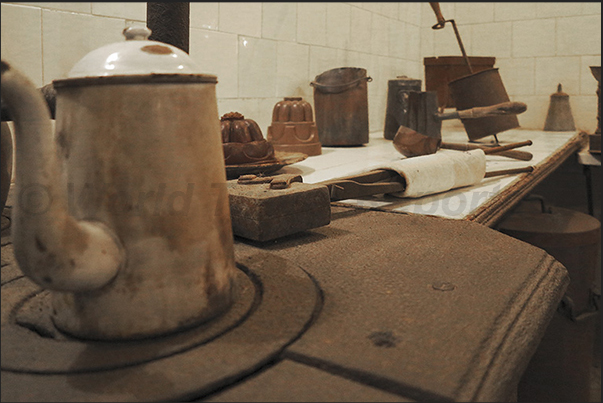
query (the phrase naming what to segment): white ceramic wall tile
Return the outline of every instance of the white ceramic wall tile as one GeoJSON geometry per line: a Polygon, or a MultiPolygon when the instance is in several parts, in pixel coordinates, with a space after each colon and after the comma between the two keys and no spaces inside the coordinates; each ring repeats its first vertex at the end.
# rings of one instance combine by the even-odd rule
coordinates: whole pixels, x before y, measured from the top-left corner
{"type": "Polygon", "coordinates": [[[421,27],[422,15],[422,8],[423,2],[414,2],[412,3],[407,3],[408,20],[407,22],[413,25],[421,27]]]}
{"type": "Polygon", "coordinates": [[[457,24],[479,24],[493,22],[494,20],[494,3],[490,2],[485,3],[481,2],[459,2],[455,4],[455,20],[457,24]]]}
{"type": "Polygon", "coordinates": [[[600,17],[601,11],[601,2],[587,2],[582,4],[582,14],[585,15],[599,15],[600,17]]]}
{"type": "Polygon", "coordinates": [[[497,22],[486,24],[477,24],[472,26],[472,40],[470,52],[471,56],[493,56],[497,58],[507,58],[511,57],[512,38],[511,39],[512,29],[512,22],[497,22]]]}
{"type": "Polygon", "coordinates": [[[262,3],[262,37],[264,38],[288,41],[295,41],[297,34],[297,3],[262,3]]]}
{"type": "Polygon", "coordinates": [[[387,2],[383,3],[380,3],[381,8],[380,9],[380,14],[386,16],[390,18],[398,19],[399,9],[399,2],[387,2]]]}
{"type": "Polygon", "coordinates": [[[384,129],[384,123],[386,103],[381,95],[369,95],[368,98],[369,122],[369,132],[379,131],[384,129]]]}
{"type": "MultiPolygon", "coordinates": [[[[451,24],[446,24],[445,29],[436,30],[434,33],[434,51],[436,56],[459,56],[462,54],[455,34],[451,24]]],[[[457,27],[466,52],[470,53],[472,38],[472,25],[458,25],[457,27]]]]}
{"type": "Polygon", "coordinates": [[[367,86],[368,91],[370,96],[381,96],[386,92],[387,86],[387,80],[391,78],[391,69],[388,57],[377,57],[373,57],[369,68],[367,69],[372,80],[367,86]]]}
{"type": "Polygon", "coordinates": [[[233,98],[238,96],[238,39],[236,34],[216,32],[216,31],[191,28],[190,33],[190,48],[189,53],[191,57],[201,68],[204,73],[217,75],[218,79],[216,90],[218,98],[233,98]]]}
{"type": "Polygon", "coordinates": [[[41,7],[41,8],[59,10],[91,14],[91,3],[79,2],[12,2],[15,4],[21,4],[30,6],[41,7]]]}
{"type": "Polygon", "coordinates": [[[255,3],[235,2],[229,3],[219,2],[219,30],[224,32],[235,33],[248,36],[260,37],[262,28],[261,24],[262,20],[262,3],[255,3]]]}
{"type": "Polygon", "coordinates": [[[498,2],[494,4],[494,21],[507,21],[524,20],[535,19],[537,16],[536,7],[538,3],[528,2],[498,2]]]}
{"type": "Polygon", "coordinates": [[[251,37],[239,36],[238,45],[238,62],[239,92],[238,96],[243,98],[252,97],[276,97],[276,41],[251,37]]]}
{"type": "Polygon", "coordinates": [[[227,113],[232,112],[236,112],[243,113],[240,111],[240,107],[242,104],[242,100],[237,98],[218,98],[217,102],[218,106],[218,112],[220,117],[227,113]]]}
{"type": "Polygon", "coordinates": [[[282,97],[301,96],[305,98],[310,91],[310,87],[308,78],[309,72],[309,46],[285,42],[277,42],[277,68],[276,91],[277,96],[282,97]]]}
{"type": "Polygon", "coordinates": [[[421,39],[420,36],[421,28],[415,25],[407,24],[406,27],[406,36],[407,40],[406,47],[406,54],[405,58],[409,60],[419,61],[421,58],[420,49],[420,43],[421,39]]]}
{"type": "Polygon", "coordinates": [[[371,12],[354,7],[351,7],[351,26],[352,28],[350,34],[350,49],[354,51],[369,53],[371,49],[371,12]]]}
{"type": "Polygon", "coordinates": [[[573,56],[569,57],[536,58],[535,71],[535,95],[549,95],[556,91],[558,83],[562,83],[563,91],[571,96],[580,94],[580,81],[581,59],[579,56],[573,56]]]}
{"type": "Polygon", "coordinates": [[[1,7],[2,21],[0,35],[1,47],[1,57],[30,79],[37,88],[47,83],[43,82],[42,59],[42,42],[41,38],[42,26],[41,10],[38,8],[13,5],[2,3],[1,7]]]}
{"type": "Polygon", "coordinates": [[[199,28],[213,30],[217,30],[219,22],[219,3],[215,2],[190,2],[190,28],[199,28]]]}
{"type": "Polygon", "coordinates": [[[372,13],[380,13],[381,7],[380,3],[376,2],[363,2],[365,3],[360,3],[362,4],[362,8],[372,13]]]}
{"type": "Polygon", "coordinates": [[[595,94],[597,86],[597,82],[591,72],[590,66],[601,66],[601,56],[600,55],[596,56],[582,56],[581,60],[580,75],[580,95],[590,95],[595,94]]]}
{"type": "Polygon", "coordinates": [[[372,55],[366,53],[360,52],[349,51],[345,51],[338,54],[338,62],[340,66],[352,67],[363,68],[367,70],[367,75],[371,77],[372,67],[372,62],[374,58],[372,55]]]}
{"type": "MultiPolygon", "coordinates": [[[[530,96],[510,97],[512,101],[517,101],[527,103],[527,110],[523,113],[517,116],[520,126],[525,129],[534,129],[543,130],[546,119],[549,104],[550,96],[540,95],[534,95],[530,96]]],[[[500,140],[504,140],[504,132],[498,135],[500,140]]]]}
{"type": "MultiPolygon", "coordinates": [[[[421,75],[424,70],[423,62],[422,60],[420,61],[406,61],[406,64],[405,69],[403,74],[408,76],[412,78],[421,78],[421,75]]],[[[423,91],[425,88],[424,82],[422,86],[423,91]]],[[[397,75],[401,75],[398,73],[394,74],[397,75]]]]}
{"type": "Polygon", "coordinates": [[[404,58],[407,56],[406,51],[408,40],[406,32],[406,27],[407,23],[394,19],[389,19],[389,56],[397,58],[404,58]]]}
{"type": "Polygon", "coordinates": [[[389,42],[390,38],[389,25],[389,20],[388,18],[378,14],[373,14],[372,17],[371,42],[371,53],[375,55],[388,56],[389,50],[389,42]]]}
{"type": "Polygon", "coordinates": [[[124,39],[122,32],[125,26],[125,20],[119,19],[49,10],[43,10],[42,16],[43,28],[43,76],[44,82],[49,82],[54,79],[64,78],[74,65],[78,61],[89,52],[107,44],[123,41],[124,39]]]}
{"type": "MultiPolygon", "coordinates": [[[[317,46],[310,46],[309,54],[310,58],[309,67],[309,77],[312,81],[318,75],[328,70],[335,68],[343,67],[341,61],[336,52],[329,48],[317,46]]],[[[357,66],[349,66],[353,68],[357,66]]]]}
{"type": "Polygon", "coordinates": [[[588,16],[561,18],[557,19],[557,55],[596,55],[601,53],[601,15],[597,16],[588,16]]]}
{"type": "Polygon", "coordinates": [[[226,99],[218,99],[218,106],[219,116],[222,116],[227,113],[232,112],[239,112],[246,118],[254,120],[259,126],[262,132],[263,137],[266,138],[267,134],[267,127],[271,124],[272,116],[272,111],[275,104],[283,98],[268,98],[226,99]]]}
{"type": "Polygon", "coordinates": [[[596,95],[589,96],[587,95],[582,95],[580,96],[570,97],[570,102],[575,124],[577,130],[582,130],[588,133],[594,133],[597,126],[597,122],[596,118],[597,114],[597,99],[596,95]]]}
{"type": "Polygon", "coordinates": [[[95,2],[91,3],[92,13],[93,15],[121,18],[140,21],[146,21],[146,11],[147,7],[145,2],[95,2]]]}
{"type": "Polygon", "coordinates": [[[513,22],[512,42],[512,57],[527,57],[554,56],[556,47],[555,40],[555,19],[544,19],[538,20],[519,21],[513,22]]]}
{"type": "Polygon", "coordinates": [[[405,75],[411,78],[422,79],[419,71],[419,75],[416,75],[414,71],[410,66],[411,62],[403,59],[393,59],[393,62],[391,70],[389,79],[394,79],[398,76],[402,76],[405,75]]]}
{"type": "Polygon", "coordinates": [[[435,36],[436,32],[429,27],[420,27],[420,51],[422,58],[427,57],[432,57],[436,56],[435,51],[435,36]]]}
{"type": "MultiPolygon", "coordinates": [[[[278,98],[262,98],[257,101],[260,112],[258,113],[256,121],[260,127],[265,138],[267,137],[268,128],[272,123],[272,114],[275,104],[283,100],[282,96],[278,98]]],[[[313,99],[302,96],[303,99],[307,101],[313,106],[313,99]]]]}
{"type": "Polygon", "coordinates": [[[500,58],[502,59],[497,58],[496,61],[495,66],[499,68],[499,73],[507,92],[509,96],[518,97],[525,95],[535,95],[535,58],[500,58]]]}
{"type": "MultiPolygon", "coordinates": [[[[403,74],[424,80],[423,58],[427,56],[461,55],[451,24],[440,30],[431,30],[437,20],[428,2],[302,3],[195,3],[191,5],[191,55],[207,72],[218,75],[217,93],[220,107],[236,107],[264,122],[261,127],[265,130],[270,122],[272,105],[290,92],[313,100],[313,88],[307,84],[318,74],[336,67],[363,67],[375,81],[368,84],[370,101],[369,108],[371,130],[382,130],[387,79],[403,74]]],[[[529,111],[519,119],[539,129],[543,125],[549,100],[558,79],[580,96],[570,95],[577,109],[584,105],[585,110],[574,114],[593,120],[591,109],[596,108],[595,83],[587,67],[600,61],[600,2],[569,3],[501,2],[461,3],[441,2],[442,16],[457,21],[466,49],[470,55],[495,56],[508,92],[519,101],[530,100],[529,111]]],[[[64,74],[87,52],[108,43],[122,40],[121,29],[130,24],[144,24],[146,19],[146,3],[48,3],[2,3],[2,55],[18,54],[25,68],[41,85],[64,74]],[[42,29],[32,34],[31,9],[42,16],[42,29]],[[27,41],[19,38],[21,26],[28,26],[27,41]],[[15,18],[5,11],[8,7],[17,7],[15,18]]]]}
{"type": "Polygon", "coordinates": [[[303,44],[326,46],[326,13],[327,7],[326,3],[297,3],[297,42],[303,44]]]}
{"type": "Polygon", "coordinates": [[[403,22],[412,24],[416,25],[420,25],[421,19],[421,3],[400,2],[398,5],[398,20],[403,22]]]}
{"type": "Polygon", "coordinates": [[[538,2],[536,12],[538,18],[559,17],[578,15],[582,14],[582,7],[583,3],[579,2],[538,2]]]}
{"type": "Polygon", "coordinates": [[[252,98],[244,99],[239,98],[235,99],[218,99],[218,109],[220,117],[229,112],[239,112],[246,118],[254,120],[259,124],[262,122],[263,114],[260,108],[260,104],[256,98],[252,98]]]}
{"type": "Polygon", "coordinates": [[[351,11],[351,6],[343,3],[327,3],[326,30],[326,46],[341,49],[350,49],[351,11]]]}

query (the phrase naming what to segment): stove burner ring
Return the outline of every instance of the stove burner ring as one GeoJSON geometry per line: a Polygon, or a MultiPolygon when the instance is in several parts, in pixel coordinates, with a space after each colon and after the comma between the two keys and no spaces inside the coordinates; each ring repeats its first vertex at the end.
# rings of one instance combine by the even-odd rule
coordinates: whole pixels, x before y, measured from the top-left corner
{"type": "MultiPolygon", "coordinates": [[[[50,291],[38,289],[25,296],[13,309],[14,320],[7,326],[2,326],[2,342],[11,345],[10,352],[2,356],[2,370],[37,373],[58,374],[89,372],[119,368],[136,365],[170,356],[209,342],[242,323],[258,305],[261,293],[261,282],[250,272],[239,266],[234,284],[235,298],[232,306],[224,314],[196,327],[161,337],[132,341],[96,341],[82,340],[66,335],[55,328],[50,317],[51,313],[50,291]]],[[[26,293],[29,287],[19,287],[20,293],[26,293]]],[[[25,277],[20,282],[30,282],[25,277]]]]}
{"type": "Polygon", "coordinates": [[[231,308],[220,317],[198,327],[163,337],[124,342],[89,341],[77,339],[57,333],[40,319],[49,305],[49,294],[25,278],[16,279],[2,286],[2,338],[1,349],[2,401],[159,401],[183,401],[200,398],[230,385],[260,369],[277,358],[284,348],[299,338],[313,323],[320,311],[322,300],[321,293],[315,281],[302,269],[291,261],[272,254],[256,252],[237,260],[239,269],[234,284],[235,297],[231,308]]]}

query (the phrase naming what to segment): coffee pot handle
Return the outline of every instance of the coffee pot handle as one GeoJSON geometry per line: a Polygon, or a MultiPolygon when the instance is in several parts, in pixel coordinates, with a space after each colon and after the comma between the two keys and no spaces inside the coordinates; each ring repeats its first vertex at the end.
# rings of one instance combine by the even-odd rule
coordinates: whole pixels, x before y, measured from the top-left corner
{"type": "Polygon", "coordinates": [[[12,233],[15,257],[23,273],[33,281],[45,288],[61,291],[81,292],[99,289],[111,282],[125,261],[125,252],[120,242],[110,229],[101,222],[77,221],[68,211],[67,185],[62,166],[63,162],[57,150],[49,109],[43,96],[28,78],[2,59],[0,63],[1,81],[1,95],[13,119],[16,155],[15,162],[15,187],[16,195],[12,213],[12,233]]]}

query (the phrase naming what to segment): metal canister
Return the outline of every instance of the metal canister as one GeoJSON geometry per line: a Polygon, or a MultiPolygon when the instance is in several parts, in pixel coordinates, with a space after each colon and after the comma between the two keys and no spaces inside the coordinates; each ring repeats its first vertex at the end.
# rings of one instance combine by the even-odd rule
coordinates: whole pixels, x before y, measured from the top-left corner
{"type": "MultiPolygon", "coordinates": [[[[510,101],[509,97],[502,81],[498,68],[492,68],[468,75],[454,80],[449,83],[449,90],[458,111],[479,107],[489,106],[510,101]]],[[[474,141],[490,135],[495,135],[501,132],[519,127],[519,122],[517,116],[512,114],[507,115],[491,116],[471,119],[461,119],[470,140],[474,141]]]]}
{"type": "Polygon", "coordinates": [[[524,201],[519,207],[499,224],[498,228],[501,232],[543,249],[565,266],[570,274],[570,283],[555,315],[552,319],[543,338],[525,371],[518,387],[518,402],[580,402],[589,401],[590,387],[590,377],[595,337],[596,322],[599,318],[600,291],[596,282],[596,274],[600,241],[600,222],[592,216],[572,210],[555,207],[541,207],[524,201]]]}
{"type": "Polygon", "coordinates": [[[393,140],[397,131],[401,125],[408,126],[407,122],[408,118],[409,104],[409,92],[420,92],[422,83],[420,79],[413,79],[406,76],[397,76],[397,79],[388,80],[388,85],[387,102],[384,129],[384,138],[393,140]]]}
{"type": "Polygon", "coordinates": [[[344,67],[328,70],[315,77],[314,81],[310,83],[314,88],[314,99],[316,122],[320,143],[324,146],[352,146],[366,144],[369,140],[369,126],[367,82],[372,81],[372,77],[367,77],[366,69],[360,68],[344,67]]]}

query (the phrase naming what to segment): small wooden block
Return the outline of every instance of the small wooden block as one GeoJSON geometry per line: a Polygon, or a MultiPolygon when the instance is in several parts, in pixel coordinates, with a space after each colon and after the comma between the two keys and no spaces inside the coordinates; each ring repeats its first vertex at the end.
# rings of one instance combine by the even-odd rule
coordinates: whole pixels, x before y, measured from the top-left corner
{"type": "Polygon", "coordinates": [[[257,241],[266,241],[275,239],[302,231],[330,224],[331,209],[328,188],[324,185],[318,185],[294,182],[286,189],[270,189],[270,183],[248,184],[240,184],[235,180],[229,180],[228,185],[231,218],[234,235],[257,241]]]}

